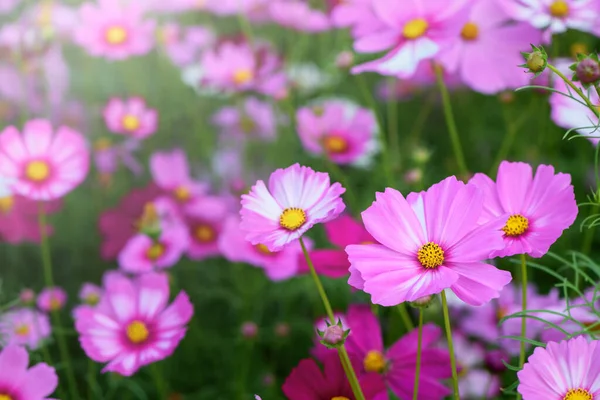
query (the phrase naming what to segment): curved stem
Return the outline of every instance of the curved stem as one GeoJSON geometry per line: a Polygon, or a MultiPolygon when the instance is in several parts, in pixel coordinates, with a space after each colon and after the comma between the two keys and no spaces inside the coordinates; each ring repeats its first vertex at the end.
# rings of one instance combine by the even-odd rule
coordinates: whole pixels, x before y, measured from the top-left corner
{"type": "Polygon", "coordinates": [[[596,117],[600,118],[600,112],[591,102],[589,98],[585,95],[583,93],[577,86],[573,84],[574,83],[563,74],[557,68],[550,64],[546,64],[548,68],[557,75],[573,90],[582,98],[590,110],[594,113],[596,117]]]}
{"type": "Polygon", "coordinates": [[[464,175],[468,175],[468,170],[462,149],[458,132],[447,87],[444,81],[442,69],[434,65],[437,84],[441,94],[446,124],[449,132],[454,154],[459,167],[460,173],[464,175]]]}
{"type": "Polygon", "coordinates": [[[411,319],[407,309],[405,303],[400,303],[397,307],[399,313],[405,327],[408,333],[414,329],[414,325],[411,319]]]}
{"type": "Polygon", "coordinates": [[[418,395],[420,375],[421,359],[422,340],[423,320],[423,309],[419,307],[418,337],[417,352],[416,359],[415,376],[413,394],[413,400],[418,400],[418,395]]]}
{"type": "MultiPolygon", "coordinates": [[[[361,388],[356,374],[350,360],[347,352],[343,344],[337,348],[342,364],[356,400],[365,400],[365,398],[361,388]]],[[[299,239],[303,253],[310,270],[310,274],[314,281],[328,316],[332,324],[335,324],[335,317],[328,298],[314,267],[302,238],[301,236],[299,239]]]]}
{"type": "Polygon", "coordinates": [[[458,383],[458,377],[452,337],[449,314],[446,296],[444,290],[442,290],[441,295],[445,329],[446,333],[449,351],[451,364],[452,375],[452,379],[454,394],[454,400],[459,400],[460,399],[458,383]]]}

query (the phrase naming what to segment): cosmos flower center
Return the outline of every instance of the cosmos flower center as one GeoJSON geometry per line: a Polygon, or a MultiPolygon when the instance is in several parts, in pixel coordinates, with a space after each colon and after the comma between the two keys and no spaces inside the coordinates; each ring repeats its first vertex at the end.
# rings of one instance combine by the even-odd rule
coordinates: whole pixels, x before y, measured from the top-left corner
{"type": "Polygon", "coordinates": [[[0,198],[0,211],[4,213],[8,212],[13,208],[14,204],[14,200],[13,196],[8,196],[0,198]]]}
{"type": "Polygon", "coordinates": [[[189,189],[185,186],[178,186],[174,191],[174,195],[177,200],[183,202],[187,201],[191,198],[191,194],[189,189]]]}
{"type": "Polygon", "coordinates": [[[364,369],[368,372],[377,372],[379,373],[384,371],[386,366],[386,361],[383,355],[380,351],[374,350],[370,350],[366,355],[363,362],[364,369]]]}
{"type": "Polygon", "coordinates": [[[129,131],[134,131],[136,130],[141,126],[139,118],[133,115],[127,114],[129,115],[124,116],[122,120],[122,124],[124,128],[125,129],[129,131]]]}
{"type": "Polygon", "coordinates": [[[288,208],[283,211],[280,217],[280,226],[290,231],[294,231],[301,227],[306,221],[306,215],[305,211],[299,208],[292,207],[294,208],[288,208]]]}
{"type": "Polygon", "coordinates": [[[419,249],[417,255],[418,260],[424,268],[429,269],[433,269],[438,267],[442,265],[445,259],[444,256],[444,250],[437,244],[432,242],[428,242],[419,249]]]}
{"type": "Polygon", "coordinates": [[[327,153],[334,154],[341,154],[347,152],[349,146],[347,140],[341,136],[337,135],[327,135],[323,140],[323,145],[327,153]]]}
{"type": "Polygon", "coordinates": [[[107,29],[105,36],[106,40],[109,44],[116,45],[123,44],[127,39],[128,34],[126,30],[122,27],[118,26],[114,26],[107,29]]]}
{"type": "Polygon", "coordinates": [[[154,243],[147,249],[146,254],[147,258],[154,261],[161,257],[164,253],[165,252],[165,248],[163,244],[159,243],[154,243]]]}
{"type": "Polygon", "coordinates": [[[195,236],[197,240],[203,243],[206,243],[214,241],[217,235],[213,227],[207,224],[201,224],[196,227],[195,232],[195,236]]]}
{"type": "MultiPolygon", "coordinates": [[[[331,400],[351,400],[347,397],[343,396],[334,396],[336,397],[332,397],[331,400]]],[[[1,398],[0,396],[0,400],[4,400],[1,398]]]]}
{"type": "Polygon", "coordinates": [[[529,222],[527,218],[519,214],[514,214],[509,217],[505,225],[502,229],[506,236],[512,237],[516,237],[521,235],[527,231],[529,227],[529,222]]]}
{"type": "Polygon", "coordinates": [[[258,252],[265,255],[271,255],[274,253],[270,251],[266,245],[262,244],[259,244],[255,246],[255,247],[258,252]]]}
{"type": "Polygon", "coordinates": [[[0,394],[0,400],[12,400],[12,397],[8,395],[2,394],[0,394]]]}
{"type": "Polygon", "coordinates": [[[94,142],[94,149],[98,151],[102,151],[111,148],[111,141],[107,138],[100,138],[94,142]]]}
{"type": "Polygon", "coordinates": [[[560,18],[565,17],[569,14],[569,6],[567,2],[563,0],[557,0],[552,3],[549,8],[550,14],[554,17],[560,18]]]}
{"type": "Polygon", "coordinates": [[[247,68],[243,68],[235,71],[233,75],[233,80],[235,84],[241,85],[247,83],[252,80],[253,76],[253,72],[249,69],[247,68]]]}
{"type": "Polygon", "coordinates": [[[479,35],[479,29],[478,27],[475,23],[471,22],[467,22],[463,27],[461,31],[461,36],[464,40],[471,41],[477,39],[479,35]]]}
{"type": "Polygon", "coordinates": [[[62,302],[57,298],[56,297],[52,297],[49,301],[49,309],[52,311],[56,311],[60,309],[62,305],[62,302]]]}
{"type": "Polygon", "coordinates": [[[98,304],[100,299],[99,295],[95,293],[89,293],[85,298],[85,303],[89,305],[94,306],[98,304]]]}
{"type": "Polygon", "coordinates": [[[145,342],[149,336],[149,332],[148,328],[145,323],[137,320],[135,320],[128,325],[126,331],[127,338],[134,344],[139,344],[145,342]]]}
{"type": "Polygon", "coordinates": [[[496,317],[498,321],[502,320],[508,313],[508,309],[505,307],[499,306],[496,312],[496,317]]]}
{"type": "MultiPolygon", "coordinates": [[[[14,332],[17,336],[24,337],[30,334],[30,328],[29,326],[25,324],[20,324],[22,325],[18,325],[15,329],[14,332]]],[[[0,399],[1,400],[1,396],[0,399]]]]}
{"type": "Polygon", "coordinates": [[[48,163],[40,160],[35,160],[37,161],[32,161],[28,163],[25,170],[25,174],[27,178],[33,181],[37,182],[41,182],[45,180],[49,177],[50,173],[50,167],[48,163]]]}
{"type": "Polygon", "coordinates": [[[403,35],[405,39],[409,40],[413,40],[422,37],[426,32],[428,28],[428,24],[426,20],[422,18],[418,18],[411,20],[404,25],[403,30],[403,35]]]}
{"type": "Polygon", "coordinates": [[[567,392],[563,399],[564,400],[593,400],[593,396],[588,390],[579,388],[580,389],[572,389],[567,392]]]}

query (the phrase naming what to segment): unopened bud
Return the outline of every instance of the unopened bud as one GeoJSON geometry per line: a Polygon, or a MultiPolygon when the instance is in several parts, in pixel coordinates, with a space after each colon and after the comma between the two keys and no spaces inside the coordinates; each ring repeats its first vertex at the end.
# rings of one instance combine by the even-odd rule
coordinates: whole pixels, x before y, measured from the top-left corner
{"type": "Polygon", "coordinates": [[[253,322],[250,321],[243,323],[241,329],[242,336],[246,338],[253,338],[257,336],[258,332],[258,326],[253,322]]]}
{"type": "Polygon", "coordinates": [[[404,179],[406,183],[410,184],[414,184],[418,183],[422,180],[423,174],[421,169],[419,168],[415,168],[408,170],[404,175],[404,179]]]}
{"type": "Polygon", "coordinates": [[[20,293],[19,298],[20,302],[24,304],[25,305],[32,305],[35,301],[35,297],[36,297],[35,293],[32,289],[24,288],[20,293]]]}
{"type": "Polygon", "coordinates": [[[433,302],[436,296],[432,295],[428,295],[419,298],[411,302],[410,303],[411,306],[417,308],[426,308],[430,306],[433,302]]]}
{"type": "Polygon", "coordinates": [[[344,331],[342,327],[336,324],[335,324],[328,327],[324,332],[322,337],[324,342],[332,346],[338,345],[343,342],[344,338],[344,331]]]}
{"type": "Polygon", "coordinates": [[[596,60],[590,57],[586,57],[579,62],[575,70],[575,74],[576,80],[580,81],[584,85],[588,85],[596,83],[600,81],[600,63],[596,60]]]}
{"type": "Polygon", "coordinates": [[[354,56],[352,52],[348,51],[342,51],[337,55],[336,60],[335,62],[337,67],[342,69],[346,69],[352,66],[354,61],[354,56]]]}
{"type": "Polygon", "coordinates": [[[415,162],[416,163],[420,164],[424,164],[428,162],[431,156],[431,151],[423,147],[418,147],[412,152],[412,157],[415,162]]]}
{"type": "Polygon", "coordinates": [[[537,47],[532,45],[532,53],[522,53],[526,61],[524,65],[519,65],[528,69],[528,71],[533,73],[537,76],[543,72],[547,65],[547,55],[545,51],[542,47],[537,47]]]}
{"type": "Polygon", "coordinates": [[[290,326],[286,323],[278,323],[275,328],[275,334],[280,337],[286,337],[289,335],[290,331],[290,326]]]}
{"type": "Polygon", "coordinates": [[[505,104],[509,104],[513,102],[515,98],[514,92],[512,91],[506,90],[508,91],[504,91],[499,94],[498,97],[501,102],[505,104]]]}

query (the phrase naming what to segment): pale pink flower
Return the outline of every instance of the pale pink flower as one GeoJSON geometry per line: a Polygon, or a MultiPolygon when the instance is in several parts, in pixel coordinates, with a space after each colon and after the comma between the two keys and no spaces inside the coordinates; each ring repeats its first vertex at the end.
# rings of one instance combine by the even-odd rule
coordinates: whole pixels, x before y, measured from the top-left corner
{"type": "Polygon", "coordinates": [[[104,120],[109,130],[114,133],[126,135],[134,138],[141,139],[145,138],[155,133],[158,127],[158,111],[148,107],[144,99],[140,97],[132,97],[125,100],[118,98],[111,98],[105,107],[103,112],[104,120]]]}
{"type": "MultiPolygon", "coordinates": [[[[40,205],[38,201],[32,200],[22,196],[9,194],[0,198],[0,240],[14,244],[25,242],[39,243],[41,240],[39,220],[40,205]]],[[[55,213],[62,208],[62,200],[57,199],[48,202],[44,202],[44,212],[48,215],[55,213]]],[[[55,232],[51,225],[47,225],[45,230],[47,235],[51,235],[55,232]]]]}
{"type": "Polygon", "coordinates": [[[164,48],[166,53],[173,63],[178,66],[183,67],[197,61],[200,56],[202,50],[214,44],[216,37],[214,32],[209,29],[202,26],[183,26],[173,23],[168,23],[158,29],[158,36],[159,42],[164,48]]]}
{"type": "Polygon", "coordinates": [[[195,1],[197,6],[196,8],[208,11],[221,16],[243,15],[243,17],[248,19],[253,22],[266,22],[270,17],[268,10],[268,5],[273,0],[187,0],[190,1],[195,1]]]}
{"type": "Polygon", "coordinates": [[[54,368],[44,363],[39,363],[28,369],[29,359],[27,351],[21,347],[16,345],[9,345],[0,351],[0,398],[20,400],[45,400],[53,393],[58,384],[58,378],[54,368]]]}
{"type": "Polygon", "coordinates": [[[51,331],[50,321],[48,315],[30,308],[20,308],[6,312],[0,316],[0,345],[9,345],[13,344],[26,346],[31,350],[36,350],[44,341],[50,337],[51,331]]]}
{"type": "Polygon", "coordinates": [[[237,141],[245,139],[249,137],[262,139],[266,141],[273,141],[276,136],[276,123],[277,123],[275,111],[270,103],[262,101],[254,97],[247,97],[240,107],[223,107],[212,117],[212,122],[223,130],[223,133],[230,136],[237,141]]]}
{"type": "Polygon", "coordinates": [[[331,13],[332,24],[337,27],[350,27],[353,37],[358,38],[377,31],[381,29],[386,29],[386,24],[377,17],[373,5],[373,0],[341,0],[333,9],[331,13]]]}
{"type": "Polygon", "coordinates": [[[328,17],[323,12],[311,8],[309,4],[300,0],[272,0],[269,5],[269,10],[272,20],[278,24],[285,27],[300,31],[309,32],[320,32],[330,29],[330,23],[328,17]]]}
{"type": "Polygon", "coordinates": [[[49,287],[42,290],[39,294],[37,298],[37,305],[40,310],[47,312],[52,312],[57,311],[61,309],[65,306],[67,299],[67,294],[62,288],[58,287],[49,287]]]}

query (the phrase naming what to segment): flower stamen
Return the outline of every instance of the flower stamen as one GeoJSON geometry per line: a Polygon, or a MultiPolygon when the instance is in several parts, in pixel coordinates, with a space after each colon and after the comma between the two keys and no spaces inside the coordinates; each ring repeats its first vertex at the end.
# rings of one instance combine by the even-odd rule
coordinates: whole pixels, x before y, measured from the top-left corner
{"type": "Polygon", "coordinates": [[[514,214],[509,217],[505,225],[502,229],[506,236],[513,237],[517,237],[523,234],[528,230],[529,226],[529,220],[525,217],[519,214],[514,214]]]}
{"type": "Polygon", "coordinates": [[[549,8],[550,13],[553,17],[560,18],[566,17],[569,13],[569,6],[567,2],[563,0],[557,0],[552,3],[549,8]]]}
{"type": "Polygon", "coordinates": [[[417,255],[418,260],[424,268],[429,269],[433,269],[438,267],[442,265],[444,261],[444,250],[437,244],[432,242],[428,242],[419,249],[417,255]]]}
{"type": "Polygon", "coordinates": [[[366,355],[363,361],[363,365],[366,372],[375,372],[380,373],[384,371],[387,364],[385,358],[381,352],[376,350],[370,350],[366,355]]]}
{"type": "Polygon", "coordinates": [[[461,36],[464,40],[471,41],[477,39],[479,34],[479,29],[478,27],[475,23],[471,22],[467,22],[463,27],[461,32],[461,36]]]}
{"type": "Polygon", "coordinates": [[[563,399],[564,400],[593,400],[593,396],[588,390],[580,388],[576,389],[572,389],[567,392],[563,399]]]}
{"type": "Polygon", "coordinates": [[[290,231],[294,231],[300,228],[306,221],[306,214],[304,210],[299,208],[294,207],[292,208],[288,208],[284,210],[280,217],[280,226],[290,231]]]}
{"type": "Polygon", "coordinates": [[[148,328],[145,323],[141,321],[135,320],[128,325],[126,331],[127,338],[134,344],[139,344],[145,342],[149,336],[149,332],[148,328]]]}
{"type": "Polygon", "coordinates": [[[26,177],[32,181],[36,182],[40,182],[44,181],[49,177],[50,173],[50,167],[48,163],[44,161],[36,160],[37,161],[32,161],[27,164],[25,172],[26,177]]]}
{"type": "Polygon", "coordinates": [[[429,26],[426,20],[422,18],[418,18],[410,21],[405,24],[403,28],[403,34],[404,38],[408,40],[412,40],[417,39],[421,37],[426,33],[429,26]]]}

